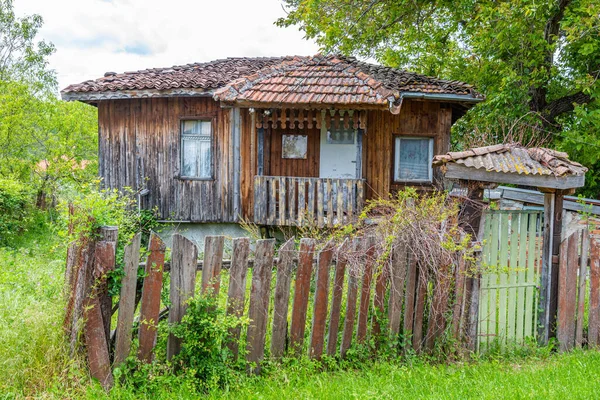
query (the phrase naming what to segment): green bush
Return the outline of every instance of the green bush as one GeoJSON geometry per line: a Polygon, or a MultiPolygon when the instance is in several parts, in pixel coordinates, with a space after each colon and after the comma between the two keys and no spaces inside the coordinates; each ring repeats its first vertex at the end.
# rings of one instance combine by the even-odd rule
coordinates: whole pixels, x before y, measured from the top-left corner
{"type": "Polygon", "coordinates": [[[183,341],[181,351],[173,360],[174,367],[178,371],[196,380],[197,386],[205,390],[210,390],[230,386],[239,376],[239,369],[228,346],[230,339],[229,329],[241,326],[242,321],[235,317],[226,315],[223,309],[218,307],[217,300],[213,295],[198,296],[190,300],[186,313],[183,318],[181,323],[171,327],[171,333],[183,341]]]}
{"type": "Polygon", "coordinates": [[[5,244],[12,237],[24,230],[32,215],[31,205],[32,203],[32,193],[29,187],[17,180],[9,178],[0,178],[0,244],[5,244]]]}

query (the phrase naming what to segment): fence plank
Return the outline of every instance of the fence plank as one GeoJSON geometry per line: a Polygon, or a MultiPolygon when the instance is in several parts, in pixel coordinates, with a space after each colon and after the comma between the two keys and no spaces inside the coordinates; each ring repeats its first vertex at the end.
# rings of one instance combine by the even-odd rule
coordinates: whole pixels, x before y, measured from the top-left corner
{"type": "Polygon", "coordinates": [[[407,348],[410,348],[410,339],[413,333],[414,313],[417,282],[417,261],[415,255],[411,253],[409,253],[408,267],[406,280],[405,303],[403,323],[403,332],[405,343],[402,344],[407,348]]]}
{"type": "Polygon", "coordinates": [[[463,256],[463,252],[458,254],[458,261],[455,276],[455,301],[453,306],[452,321],[452,336],[457,340],[461,339],[460,329],[461,327],[461,321],[463,317],[462,313],[464,300],[465,290],[466,262],[463,256]]]}
{"type": "Polygon", "coordinates": [[[158,321],[160,310],[160,295],[162,286],[165,251],[165,245],[158,235],[152,232],[150,237],[149,248],[150,253],[147,259],[145,272],[146,276],[144,280],[142,293],[140,313],[139,341],[138,356],[139,360],[148,363],[152,362],[153,354],[153,349],[156,343],[158,321]]]}
{"type": "Polygon", "coordinates": [[[334,194],[332,180],[331,178],[330,178],[326,180],[327,184],[326,198],[327,200],[327,224],[330,228],[334,226],[334,213],[333,206],[334,194]]]}
{"type": "Polygon", "coordinates": [[[508,266],[508,253],[509,231],[508,218],[509,214],[503,213],[499,215],[501,219],[500,226],[501,226],[500,237],[499,270],[499,283],[501,287],[498,289],[498,327],[497,338],[502,348],[506,344],[507,338],[507,322],[508,300],[508,288],[506,287],[508,283],[508,275],[506,271],[508,266]]]}
{"type": "Polygon", "coordinates": [[[575,342],[576,347],[581,348],[583,341],[583,330],[584,320],[585,304],[586,286],[587,276],[588,254],[590,245],[589,230],[584,227],[582,234],[581,255],[581,259],[579,271],[579,278],[577,298],[577,308],[575,342]]]}
{"type": "Polygon", "coordinates": [[[325,201],[324,194],[323,179],[316,179],[317,193],[317,223],[319,228],[325,227],[324,220],[324,205],[325,201]]]}
{"type": "Polygon", "coordinates": [[[346,239],[337,250],[336,255],[336,264],[333,287],[331,313],[330,312],[327,351],[327,355],[332,356],[336,355],[340,318],[342,300],[346,266],[347,262],[347,257],[346,252],[348,251],[349,245],[348,239],[346,239]]]}
{"type": "MultiPolygon", "coordinates": [[[[536,274],[535,269],[537,231],[536,227],[538,218],[537,214],[529,214],[529,222],[527,248],[527,269],[526,278],[527,282],[534,282],[536,274]]],[[[534,310],[535,294],[533,286],[528,286],[525,291],[526,300],[525,309],[524,337],[532,337],[536,334],[534,327],[534,310]]]]}
{"type": "Polygon", "coordinates": [[[372,334],[379,345],[380,340],[377,339],[381,336],[382,329],[381,328],[381,322],[384,320],[385,302],[386,293],[388,285],[390,273],[389,273],[390,263],[386,263],[380,267],[376,277],[375,289],[374,306],[375,312],[372,323],[372,334]]]}
{"type": "Polygon", "coordinates": [[[287,178],[289,183],[288,206],[288,221],[289,225],[295,225],[296,219],[296,188],[297,180],[294,178],[287,178]]]}
{"type": "Polygon", "coordinates": [[[307,210],[307,214],[309,222],[309,225],[314,225],[315,221],[315,187],[314,180],[312,179],[308,179],[308,191],[307,198],[308,196],[307,210]]]}
{"type": "Polygon", "coordinates": [[[419,264],[418,267],[417,284],[415,301],[414,316],[412,335],[412,347],[414,351],[418,353],[421,351],[421,347],[423,340],[423,323],[426,300],[428,280],[429,278],[426,271],[419,264]]]}
{"type": "Polygon", "coordinates": [[[355,206],[354,201],[355,203],[355,196],[353,188],[354,188],[354,181],[352,180],[346,180],[347,200],[347,223],[351,223],[354,219],[355,206]]]}
{"type": "Polygon", "coordinates": [[[260,364],[264,356],[264,351],[267,325],[269,302],[271,274],[273,263],[275,239],[263,239],[256,242],[256,258],[252,276],[252,286],[250,296],[250,303],[248,312],[250,321],[247,332],[247,355],[246,359],[249,364],[249,370],[255,373],[260,373],[260,364]]]}
{"type": "Polygon", "coordinates": [[[574,320],[576,297],[576,283],[572,281],[572,274],[571,270],[574,269],[576,274],[576,264],[578,256],[577,245],[577,234],[573,233],[571,236],[562,241],[560,245],[559,264],[558,291],[558,307],[557,336],[560,346],[561,351],[566,351],[572,349],[574,344],[574,320]]]}
{"type": "Polygon", "coordinates": [[[85,327],[84,331],[89,367],[91,376],[99,380],[103,388],[108,391],[114,384],[113,376],[111,371],[108,347],[104,329],[103,320],[99,299],[96,293],[84,299],[84,309],[83,313],[85,321],[85,327]]]}
{"type": "Polygon", "coordinates": [[[591,239],[590,282],[589,315],[588,320],[588,345],[593,348],[597,347],[600,342],[600,239],[594,237],[591,239]]]}
{"type": "Polygon", "coordinates": [[[300,243],[299,258],[295,286],[290,335],[290,347],[295,354],[300,355],[304,340],[306,316],[309,297],[315,240],[302,238],[300,243]]]}
{"type": "MultiPolygon", "coordinates": [[[[227,315],[232,315],[239,318],[243,315],[244,307],[246,288],[246,279],[248,267],[248,258],[250,251],[250,243],[249,238],[244,237],[242,238],[234,238],[232,242],[232,255],[229,282],[228,295],[227,315]]],[[[239,341],[241,330],[241,326],[237,326],[230,329],[229,333],[230,339],[228,346],[232,353],[235,359],[237,359],[239,350],[239,341]]]]}
{"type": "Polygon", "coordinates": [[[332,260],[334,248],[332,242],[328,242],[320,252],[318,257],[318,261],[316,275],[316,285],[314,301],[312,327],[309,351],[310,358],[320,359],[323,353],[324,345],[324,336],[325,332],[328,307],[329,277],[329,272],[332,260]]]}
{"type": "MultiPolygon", "coordinates": [[[[492,270],[489,274],[488,283],[488,287],[495,286],[498,284],[499,273],[498,272],[499,263],[498,258],[499,254],[500,226],[500,214],[496,213],[493,217],[491,225],[491,237],[490,260],[489,265],[492,270]]],[[[488,322],[487,345],[497,339],[497,311],[498,307],[497,298],[498,293],[496,289],[488,289],[487,292],[489,299],[489,303],[487,315],[488,322]]]]}
{"type": "Polygon", "coordinates": [[[526,283],[527,253],[527,232],[528,214],[519,214],[519,228],[518,259],[517,265],[518,267],[517,277],[516,281],[518,286],[517,294],[515,337],[517,344],[523,344],[524,334],[525,304],[525,296],[526,290],[524,285],[526,283]]]}
{"type": "Polygon", "coordinates": [[[286,185],[286,177],[279,177],[278,182],[279,180],[279,189],[278,193],[279,199],[279,217],[278,221],[279,225],[287,225],[287,218],[286,213],[287,215],[286,207],[287,197],[286,192],[287,194],[286,185]]]}
{"type": "Polygon", "coordinates": [[[338,179],[336,183],[337,193],[337,224],[340,225],[344,224],[344,194],[343,181],[342,179],[338,179]]]}
{"type": "Polygon", "coordinates": [[[306,191],[306,187],[305,180],[299,177],[298,182],[298,215],[297,220],[299,226],[302,226],[305,218],[306,212],[306,197],[305,193],[306,191]]]}
{"type": "Polygon", "coordinates": [[[277,179],[272,177],[271,176],[267,182],[267,185],[269,189],[268,202],[268,216],[267,220],[269,225],[275,225],[277,220],[276,218],[277,208],[277,179]]]}
{"type": "Polygon", "coordinates": [[[483,246],[480,257],[479,268],[480,275],[478,280],[476,276],[473,282],[472,294],[474,299],[477,299],[479,293],[478,325],[477,336],[471,338],[476,340],[477,349],[481,351],[486,349],[489,342],[489,338],[488,334],[489,330],[489,305],[490,291],[486,290],[490,282],[490,273],[482,270],[490,265],[492,242],[492,220],[497,217],[490,212],[484,213],[484,223],[483,246]],[[476,290],[478,285],[480,290],[476,290]]]}
{"type": "MultiPolygon", "coordinates": [[[[357,268],[350,268],[349,272],[347,293],[346,310],[342,340],[340,348],[340,354],[342,358],[345,357],[347,350],[350,348],[352,341],[356,316],[359,277],[357,268]]],[[[360,240],[355,238],[353,245],[353,252],[356,253],[356,250],[360,248],[360,240]]]]}
{"type": "Polygon", "coordinates": [[[218,296],[220,288],[220,274],[222,266],[224,243],[224,236],[205,236],[204,259],[202,273],[202,293],[205,294],[210,289],[213,295],[218,296]]]}
{"type": "MultiPolygon", "coordinates": [[[[198,250],[195,244],[185,237],[179,234],[174,234],[173,237],[170,277],[170,288],[169,295],[171,304],[169,310],[169,324],[179,323],[185,313],[188,299],[194,295],[196,276],[196,266],[198,255],[198,250]]],[[[180,352],[182,340],[172,334],[169,334],[167,345],[167,359],[171,360],[173,356],[180,352]]]]}
{"type": "Polygon", "coordinates": [[[293,266],[293,261],[296,255],[294,238],[290,238],[279,250],[279,261],[277,267],[276,287],[274,297],[274,302],[273,321],[271,343],[271,356],[278,358],[284,355],[287,335],[287,321],[289,304],[290,288],[293,266]]]}
{"type": "Polygon", "coordinates": [[[517,287],[516,289],[518,272],[518,257],[519,229],[518,221],[519,214],[514,213],[510,215],[510,234],[509,257],[508,282],[509,286],[508,293],[507,325],[506,336],[507,342],[514,342],[516,335],[516,329],[517,311],[516,307],[517,295],[517,287]]]}
{"type": "Polygon", "coordinates": [[[114,365],[118,365],[125,361],[130,352],[132,339],[131,335],[134,318],[138,268],[140,256],[141,234],[136,234],[131,243],[125,246],[124,251],[124,276],[122,277],[119,301],[118,319],[117,321],[115,345],[114,365]]]}
{"type": "Polygon", "coordinates": [[[116,246],[118,235],[118,228],[114,226],[104,226],[99,229],[100,240],[96,244],[94,255],[93,277],[97,280],[94,284],[99,301],[108,349],[111,347],[110,338],[112,314],[112,297],[109,293],[108,286],[108,273],[114,270],[115,266],[116,250],[116,246]]]}
{"type": "Polygon", "coordinates": [[[365,266],[364,268],[359,307],[357,334],[357,342],[362,343],[366,340],[371,291],[371,284],[373,276],[375,261],[375,237],[371,236],[366,238],[365,247],[365,266]]]}
{"type": "Polygon", "coordinates": [[[392,256],[391,267],[390,290],[388,309],[388,315],[390,336],[395,343],[400,329],[400,324],[403,300],[404,289],[404,285],[406,277],[407,267],[407,253],[405,244],[402,243],[394,247],[392,256]]]}

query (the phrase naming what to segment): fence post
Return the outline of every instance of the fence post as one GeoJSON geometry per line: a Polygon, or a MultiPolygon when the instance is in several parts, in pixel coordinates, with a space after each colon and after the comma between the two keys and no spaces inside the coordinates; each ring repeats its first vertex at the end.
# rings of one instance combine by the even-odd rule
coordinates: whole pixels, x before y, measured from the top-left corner
{"type": "Polygon", "coordinates": [[[541,279],[539,302],[538,327],[538,340],[541,345],[546,345],[549,341],[551,318],[551,309],[552,267],[552,259],[554,220],[555,192],[544,192],[544,213],[543,236],[542,258],[541,279]]]}

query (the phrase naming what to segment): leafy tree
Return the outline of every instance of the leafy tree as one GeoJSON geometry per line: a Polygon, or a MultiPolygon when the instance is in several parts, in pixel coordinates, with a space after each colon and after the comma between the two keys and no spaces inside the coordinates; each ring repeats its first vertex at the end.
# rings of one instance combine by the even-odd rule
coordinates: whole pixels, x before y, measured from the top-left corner
{"type": "Polygon", "coordinates": [[[0,0],[0,178],[14,179],[27,185],[35,194],[38,207],[45,208],[52,202],[58,190],[91,180],[96,175],[97,157],[97,119],[96,108],[80,103],[68,103],[57,98],[55,72],[48,69],[48,57],[54,50],[53,45],[44,41],[37,41],[36,36],[42,24],[41,16],[36,15],[19,18],[15,16],[11,0],[0,0]]]}
{"type": "Polygon", "coordinates": [[[36,42],[35,38],[43,23],[41,16],[35,15],[19,18],[15,16],[12,0],[0,0],[0,81],[23,81],[35,85],[38,90],[43,89],[54,88],[56,84],[55,72],[47,69],[48,63],[47,59],[55,50],[53,45],[42,40],[36,42]]]}
{"type": "Polygon", "coordinates": [[[480,142],[484,133],[483,141],[499,141],[517,137],[538,142],[549,140],[557,147],[564,149],[591,168],[586,193],[593,196],[600,193],[600,141],[600,109],[597,100],[600,90],[600,3],[596,0],[482,0],[282,0],[290,14],[276,22],[281,26],[298,25],[308,38],[315,39],[325,51],[376,59],[386,65],[413,70],[420,73],[474,83],[487,97],[487,101],[474,108],[453,129],[456,147],[470,145],[472,141],[480,142]]]}

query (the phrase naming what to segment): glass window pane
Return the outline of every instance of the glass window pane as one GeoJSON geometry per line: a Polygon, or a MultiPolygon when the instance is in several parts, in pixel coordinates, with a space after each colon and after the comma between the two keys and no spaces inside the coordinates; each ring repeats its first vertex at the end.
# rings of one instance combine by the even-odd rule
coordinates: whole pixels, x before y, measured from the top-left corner
{"type": "Polygon", "coordinates": [[[184,135],[211,135],[211,121],[195,120],[185,120],[182,124],[182,131],[184,135]]]}
{"type": "Polygon", "coordinates": [[[208,178],[212,178],[211,131],[211,121],[193,120],[182,121],[182,149],[181,153],[182,161],[182,170],[181,175],[185,177],[208,178]]]}
{"type": "Polygon", "coordinates": [[[430,162],[431,164],[430,144],[432,139],[418,139],[396,138],[395,176],[395,180],[400,181],[426,181],[430,180],[430,162]]]}
{"type": "Polygon", "coordinates": [[[193,140],[183,140],[182,144],[183,148],[182,153],[183,156],[182,175],[191,177],[196,176],[197,171],[196,166],[196,162],[198,151],[197,141],[193,140]]]}

